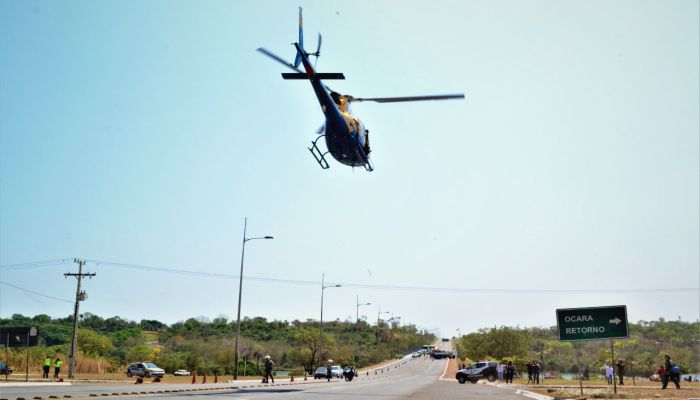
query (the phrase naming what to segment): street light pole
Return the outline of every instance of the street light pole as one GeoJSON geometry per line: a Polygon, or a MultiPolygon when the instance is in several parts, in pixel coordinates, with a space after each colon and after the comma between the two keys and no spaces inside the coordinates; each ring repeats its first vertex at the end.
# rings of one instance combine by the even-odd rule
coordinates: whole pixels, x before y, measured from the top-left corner
{"type": "Polygon", "coordinates": [[[340,284],[325,286],[325,273],[322,273],[322,278],[321,287],[322,291],[321,300],[321,304],[320,327],[320,347],[319,356],[321,356],[323,351],[323,309],[324,293],[325,289],[335,287],[341,287],[341,285],[340,284]]]}
{"type": "Polygon", "coordinates": [[[389,313],[391,312],[387,311],[382,312],[381,309],[381,305],[378,306],[377,326],[377,345],[379,345],[380,341],[380,315],[389,313]]]}
{"type": "Polygon", "coordinates": [[[362,306],[368,306],[372,304],[370,303],[364,303],[360,304],[359,301],[359,295],[357,295],[356,302],[356,324],[355,326],[357,331],[357,325],[359,322],[359,307],[362,306]]]}
{"type": "Polygon", "coordinates": [[[240,341],[240,326],[241,306],[242,294],[243,272],[244,265],[245,245],[247,241],[261,239],[273,239],[273,236],[269,236],[249,238],[246,237],[247,221],[247,216],[244,221],[244,229],[242,245],[242,250],[240,271],[239,280],[239,286],[238,307],[237,311],[236,334],[234,358],[234,380],[238,380],[239,343],[240,341]]]}
{"type": "Polygon", "coordinates": [[[452,345],[455,351],[455,355],[458,359],[459,357],[459,348],[461,341],[461,329],[459,328],[456,329],[458,335],[457,336],[457,343],[452,345]]]}
{"type": "Polygon", "coordinates": [[[396,320],[400,320],[401,318],[400,316],[394,317],[393,313],[392,311],[391,316],[391,318],[386,322],[391,322],[391,324],[389,324],[389,344],[390,354],[393,359],[393,346],[392,348],[393,340],[393,326],[396,322],[396,320]]]}
{"type": "MultiPolygon", "coordinates": [[[[370,303],[364,303],[360,304],[359,301],[359,295],[360,294],[356,295],[356,317],[355,330],[356,334],[357,334],[358,330],[359,318],[359,307],[362,306],[368,306],[372,304],[370,303]]],[[[356,352],[355,359],[356,366],[358,364],[359,358],[359,351],[361,343],[361,338],[360,340],[361,335],[358,335],[358,340],[356,352]]]]}

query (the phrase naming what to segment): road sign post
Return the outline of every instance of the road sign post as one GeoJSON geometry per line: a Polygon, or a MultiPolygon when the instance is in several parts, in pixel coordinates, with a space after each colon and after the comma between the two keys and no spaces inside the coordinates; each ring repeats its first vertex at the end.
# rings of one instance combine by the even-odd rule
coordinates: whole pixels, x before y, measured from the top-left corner
{"type": "MultiPolygon", "coordinates": [[[[38,332],[36,327],[10,327],[8,328],[0,328],[0,347],[5,347],[6,351],[6,363],[9,363],[8,351],[10,347],[26,347],[25,381],[28,381],[29,363],[29,347],[38,345],[38,332]]],[[[5,381],[8,377],[7,368],[6,367],[5,381]]]]}
{"type": "MultiPolygon", "coordinates": [[[[560,341],[578,341],[589,340],[610,339],[612,360],[610,365],[613,369],[613,377],[614,393],[617,393],[617,388],[614,371],[614,352],[612,339],[617,338],[629,338],[629,333],[626,306],[622,305],[620,306],[612,306],[583,308],[561,309],[556,309],[557,319],[557,324],[560,341]]],[[[579,365],[579,380],[581,379],[580,364],[579,365]]],[[[583,395],[582,384],[580,381],[581,393],[583,395]]],[[[577,350],[577,363],[578,361],[578,348],[577,350]]]]}

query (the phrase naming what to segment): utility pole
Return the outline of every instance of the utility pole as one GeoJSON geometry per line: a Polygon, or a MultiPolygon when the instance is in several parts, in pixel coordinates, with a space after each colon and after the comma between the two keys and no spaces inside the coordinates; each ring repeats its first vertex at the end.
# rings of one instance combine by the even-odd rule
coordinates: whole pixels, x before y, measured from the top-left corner
{"type": "Polygon", "coordinates": [[[87,294],[83,291],[81,291],[81,280],[83,276],[91,278],[97,274],[95,273],[83,273],[82,269],[86,261],[75,258],[74,262],[79,264],[79,271],[77,274],[73,273],[64,273],[64,277],[73,276],[77,277],[77,282],[76,299],[74,308],[73,325],[71,345],[71,349],[69,355],[69,365],[68,378],[74,378],[75,367],[76,365],[77,343],[78,320],[79,316],[79,307],[80,301],[83,301],[87,299],[87,294]]]}

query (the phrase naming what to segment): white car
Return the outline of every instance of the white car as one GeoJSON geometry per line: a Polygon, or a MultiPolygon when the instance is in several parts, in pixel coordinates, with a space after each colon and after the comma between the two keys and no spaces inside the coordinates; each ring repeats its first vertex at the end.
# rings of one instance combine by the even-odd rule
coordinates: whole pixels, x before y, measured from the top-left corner
{"type": "Polygon", "coordinates": [[[165,375],[165,371],[157,366],[153,363],[149,361],[143,361],[145,362],[135,363],[130,365],[127,370],[127,377],[137,376],[149,378],[150,377],[161,377],[161,378],[165,375]]]}
{"type": "MultiPolygon", "coordinates": [[[[331,378],[339,378],[343,377],[343,368],[339,365],[332,365],[331,368],[331,378]]],[[[314,379],[323,379],[327,377],[327,368],[324,366],[320,366],[314,373],[314,379]]]]}
{"type": "Polygon", "coordinates": [[[184,369],[181,369],[174,372],[173,375],[178,376],[190,376],[190,372],[189,371],[184,369]]]}

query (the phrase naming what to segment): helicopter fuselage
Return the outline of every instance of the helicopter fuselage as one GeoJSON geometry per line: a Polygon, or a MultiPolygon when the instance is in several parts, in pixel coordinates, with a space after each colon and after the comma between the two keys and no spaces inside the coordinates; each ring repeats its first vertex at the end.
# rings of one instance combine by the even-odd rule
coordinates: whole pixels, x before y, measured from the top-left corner
{"type": "Polygon", "coordinates": [[[305,52],[300,49],[297,44],[297,51],[301,54],[302,62],[325,117],[325,135],[326,147],[335,160],[343,164],[355,167],[364,167],[370,170],[372,169],[369,159],[369,149],[368,131],[359,119],[355,118],[351,113],[347,99],[343,96],[337,93],[329,91],[316,74],[305,52]]]}

